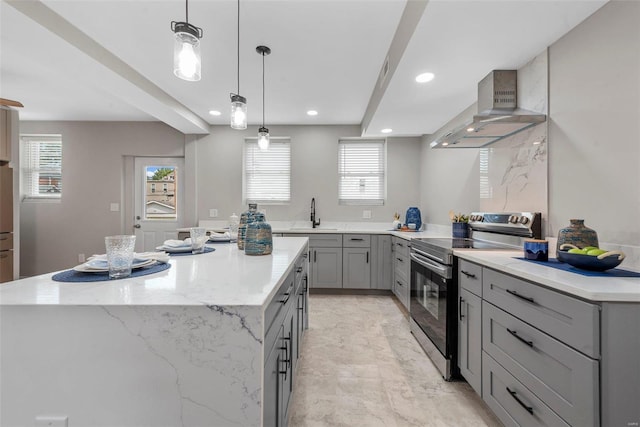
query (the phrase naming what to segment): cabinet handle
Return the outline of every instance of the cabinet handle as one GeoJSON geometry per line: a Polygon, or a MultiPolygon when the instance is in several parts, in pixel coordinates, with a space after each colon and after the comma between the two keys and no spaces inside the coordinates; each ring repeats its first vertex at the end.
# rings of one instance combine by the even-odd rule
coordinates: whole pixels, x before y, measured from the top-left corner
{"type": "Polygon", "coordinates": [[[517,396],[516,392],[509,389],[509,387],[506,387],[506,389],[513,398],[526,410],[531,414],[533,415],[533,408],[523,403],[517,396]]]}
{"type": "Polygon", "coordinates": [[[303,268],[302,267],[298,267],[296,270],[297,273],[301,273],[303,270],[303,268]]]}
{"type": "Polygon", "coordinates": [[[477,275],[470,273],[469,273],[463,270],[460,271],[468,278],[474,278],[475,280],[476,276],[477,275]]]}
{"type": "Polygon", "coordinates": [[[2,237],[1,239],[0,237],[0,241],[7,240],[8,240],[8,237],[2,237]]]}
{"type": "Polygon", "coordinates": [[[463,306],[464,302],[464,299],[461,297],[459,297],[459,320],[461,320],[465,317],[462,313],[463,306]]]}
{"type": "Polygon", "coordinates": [[[302,256],[304,257],[302,258],[306,258],[304,259],[308,258],[308,253],[304,253],[302,256]]]}
{"type": "Polygon", "coordinates": [[[514,291],[512,291],[508,289],[506,289],[506,292],[516,297],[535,304],[535,303],[534,299],[529,297],[523,296],[514,291]]]}
{"type": "Polygon", "coordinates": [[[404,262],[404,260],[400,258],[396,258],[398,261],[403,262],[404,262]]]}
{"type": "Polygon", "coordinates": [[[308,292],[308,276],[306,273],[303,279],[304,281],[304,291],[305,293],[308,292]]]}
{"type": "Polygon", "coordinates": [[[398,246],[403,247],[404,247],[404,245],[400,243],[396,243],[398,246]]]}
{"type": "Polygon", "coordinates": [[[530,347],[533,348],[533,343],[532,341],[528,341],[524,339],[517,334],[517,331],[509,330],[511,329],[507,328],[507,331],[513,336],[530,347]]]}
{"type": "Polygon", "coordinates": [[[314,251],[314,263],[316,262],[317,258],[317,253],[315,249],[314,251]]]}
{"type": "Polygon", "coordinates": [[[365,239],[361,238],[350,238],[351,241],[362,241],[365,239]]]}
{"type": "Polygon", "coordinates": [[[284,293],[285,299],[280,301],[282,304],[286,304],[288,301],[292,292],[293,292],[294,285],[293,284],[288,288],[287,292],[284,293]]]}
{"type": "Polygon", "coordinates": [[[403,285],[400,281],[396,281],[399,286],[403,286],[403,285]]]}
{"type": "Polygon", "coordinates": [[[366,255],[366,262],[368,265],[369,261],[369,253],[367,250],[366,255]]]}

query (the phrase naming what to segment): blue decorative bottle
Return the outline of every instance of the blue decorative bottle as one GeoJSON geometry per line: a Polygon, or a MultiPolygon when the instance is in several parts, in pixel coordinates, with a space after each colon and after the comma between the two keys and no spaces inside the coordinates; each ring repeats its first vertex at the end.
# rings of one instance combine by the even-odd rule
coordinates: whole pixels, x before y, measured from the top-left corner
{"type": "Polygon", "coordinates": [[[409,207],[406,213],[405,223],[409,228],[413,228],[409,225],[414,224],[415,226],[415,231],[420,230],[422,223],[421,218],[421,214],[419,208],[415,207],[409,207]]]}
{"type": "Polygon", "coordinates": [[[246,232],[248,224],[254,221],[255,215],[257,211],[257,204],[253,203],[249,203],[249,210],[241,214],[239,226],[238,225],[237,244],[239,249],[244,251],[246,232]]]}
{"type": "Polygon", "coordinates": [[[272,253],[273,243],[271,226],[265,222],[264,214],[258,212],[254,214],[254,221],[247,224],[246,234],[244,248],[246,255],[267,255],[272,253]]]}

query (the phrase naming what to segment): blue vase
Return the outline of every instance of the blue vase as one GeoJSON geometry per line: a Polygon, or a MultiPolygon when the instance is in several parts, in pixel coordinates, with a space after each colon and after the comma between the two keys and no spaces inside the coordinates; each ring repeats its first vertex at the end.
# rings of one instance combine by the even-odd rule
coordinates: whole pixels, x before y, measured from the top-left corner
{"type": "Polygon", "coordinates": [[[246,255],[267,255],[272,253],[273,246],[272,229],[269,224],[265,222],[264,214],[260,213],[256,213],[254,216],[254,221],[247,225],[244,249],[246,255]]]}
{"type": "Polygon", "coordinates": [[[244,250],[246,233],[247,228],[248,224],[254,221],[257,210],[257,204],[250,203],[249,206],[249,210],[241,214],[240,221],[238,228],[237,239],[237,245],[240,250],[244,250]]]}
{"type": "Polygon", "coordinates": [[[462,222],[453,222],[452,225],[452,236],[455,238],[469,238],[469,227],[468,223],[462,222]]]}
{"type": "Polygon", "coordinates": [[[409,207],[406,213],[405,222],[406,226],[410,226],[410,224],[414,224],[415,226],[415,230],[420,230],[422,223],[420,210],[416,207],[409,207]]]}

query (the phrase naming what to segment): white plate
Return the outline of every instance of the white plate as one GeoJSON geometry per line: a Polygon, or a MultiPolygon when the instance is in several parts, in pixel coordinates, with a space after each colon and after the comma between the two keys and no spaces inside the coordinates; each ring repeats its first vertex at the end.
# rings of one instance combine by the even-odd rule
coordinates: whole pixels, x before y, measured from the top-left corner
{"type": "Polygon", "coordinates": [[[190,245],[188,246],[172,247],[168,247],[162,246],[156,247],[156,250],[168,252],[166,253],[180,253],[191,252],[192,249],[190,245]]]}
{"type": "MultiPolygon", "coordinates": [[[[107,260],[92,260],[88,262],[77,266],[72,269],[79,272],[108,272],[107,260]]],[[[136,269],[144,267],[149,266],[155,263],[156,261],[152,259],[136,259],[132,264],[132,269],[136,269]]]]}
{"type": "Polygon", "coordinates": [[[223,236],[220,237],[216,236],[210,236],[208,241],[211,242],[230,242],[231,240],[229,237],[223,236]]]}

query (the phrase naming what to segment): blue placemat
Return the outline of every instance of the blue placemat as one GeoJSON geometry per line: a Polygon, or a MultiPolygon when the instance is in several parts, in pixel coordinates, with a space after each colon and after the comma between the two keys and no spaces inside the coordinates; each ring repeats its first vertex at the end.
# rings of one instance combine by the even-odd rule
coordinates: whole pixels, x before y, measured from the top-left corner
{"type": "MultiPolygon", "coordinates": [[[[187,252],[181,252],[173,253],[169,253],[170,256],[185,256],[198,255],[202,255],[200,254],[193,254],[189,251],[187,252]]],[[[215,248],[213,248],[205,247],[203,253],[207,253],[215,251],[215,248]]]]}
{"type": "Polygon", "coordinates": [[[560,262],[555,258],[549,258],[548,262],[527,259],[523,257],[514,257],[514,259],[522,260],[569,272],[580,274],[584,276],[597,277],[623,277],[640,278],[640,273],[632,271],[616,268],[604,271],[596,271],[584,270],[574,267],[569,264],[560,262]]]}
{"type": "MultiPolygon", "coordinates": [[[[74,270],[68,270],[56,274],[52,276],[52,280],[62,282],[88,282],[109,281],[108,272],[90,273],[78,272],[74,270]]],[[[147,267],[145,267],[133,270],[129,277],[137,277],[152,274],[166,270],[170,268],[170,264],[166,263],[160,263],[147,267]]]]}

